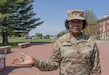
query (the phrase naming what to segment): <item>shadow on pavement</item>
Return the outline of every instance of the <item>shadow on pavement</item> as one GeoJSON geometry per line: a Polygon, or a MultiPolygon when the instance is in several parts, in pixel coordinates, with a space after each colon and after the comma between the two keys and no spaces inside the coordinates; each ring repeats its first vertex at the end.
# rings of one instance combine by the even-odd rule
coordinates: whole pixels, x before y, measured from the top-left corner
{"type": "Polygon", "coordinates": [[[31,42],[31,45],[38,45],[47,44],[54,43],[52,42],[31,42]]]}
{"type": "Polygon", "coordinates": [[[6,66],[6,69],[0,72],[0,75],[8,75],[9,73],[13,73],[13,70],[21,68],[31,68],[31,66],[6,66]]]}

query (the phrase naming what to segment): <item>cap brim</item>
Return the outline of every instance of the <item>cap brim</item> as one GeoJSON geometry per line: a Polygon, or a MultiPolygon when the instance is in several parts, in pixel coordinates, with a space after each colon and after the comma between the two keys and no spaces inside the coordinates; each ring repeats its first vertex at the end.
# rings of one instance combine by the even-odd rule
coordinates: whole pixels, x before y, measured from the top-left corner
{"type": "Polygon", "coordinates": [[[75,17],[68,18],[68,20],[72,20],[76,19],[81,20],[85,20],[85,18],[78,16],[73,16],[75,17]]]}

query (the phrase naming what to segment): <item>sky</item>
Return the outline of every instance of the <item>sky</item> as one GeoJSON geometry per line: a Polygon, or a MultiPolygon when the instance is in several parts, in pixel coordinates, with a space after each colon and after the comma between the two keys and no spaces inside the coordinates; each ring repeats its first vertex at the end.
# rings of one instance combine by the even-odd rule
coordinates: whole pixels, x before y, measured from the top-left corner
{"type": "Polygon", "coordinates": [[[33,16],[36,18],[41,18],[40,21],[44,21],[44,23],[39,26],[38,26],[34,29],[33,29],[29,32],[29,36],[32,36],[36,34],[37,33],[42,33],[44,35],[50,34],[51,35],[55,35],[64,30],[66,30],[64,24],[65,20],[67,17],[67,11],[70,10],[76,9],[85,10],[92,10],[93,12],[97,17],[97,18],[102,19],[105,14],[109,14],[109,0],[81,0],[83,1],[79,0],[34,0],[33,7],[33,12],[37,14],[38,15],[33,16]]]}

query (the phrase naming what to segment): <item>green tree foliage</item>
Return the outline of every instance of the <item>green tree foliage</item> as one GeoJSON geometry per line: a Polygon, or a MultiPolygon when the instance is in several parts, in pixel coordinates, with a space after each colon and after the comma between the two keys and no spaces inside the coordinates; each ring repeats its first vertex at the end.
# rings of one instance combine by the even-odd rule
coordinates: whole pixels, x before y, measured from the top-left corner
{"type": "Polygon", "coordinates": [[[97,23],[97,18],[93,11],[89,10],[85,10],[84,17],[86,18],[88,25],[84,31],[85,31],[85,33],[90,35],[94,33],[94,27],[97,23]]]}
{"type": "Polygon", "coordinates": [[[11,35],[9,34],[13,35],[13,33],[18,33],[16,34],[25,33],[23,32],[27,33],[31,30],[35,28],[43,23],[43,21],[40,21],[40,18],[37,18],[33,17],[37,14],[32,11],[33,7],[33,4],[31,4],[35,1],[33,0],[0,0],[0,31],[3,38],[3,42],[4,44],[8,44],[8,35],[11,35]]]}
{"type": "Polygon", "coordinates": [[[16,30],[24,30],[29,31],[34,28],[37,28],[35,27],[43,23],[42,21],[37,23],[35,23],[41,19],[39,18],[35,18],[33,17],[37,14],[30,10],[34,9],[33,8],[33,4],[32,6],[33,0],[24,0],[24,2],[20,3],[19,4],[20,7],[17,12],[14,16],[15,19],[18,19],[16,21],[17,25],[15,26],[16,30]]]}
{"type": "Polygon", "coordinates": [[[46,35],[45,36],[46,39],[50,39],[50,35],[48,34],[46,35]]]}
{"type": "Polygon", "coordinates": [[[41,33],[36,33],[36,37],[39,39],[42,39],[43,34],[41,33]]]}
{"type": "Polygon", "coordinates": [[[67,31],[62,31],[57,34],[57,38],[58,38],[65,34],[67,31]]]}

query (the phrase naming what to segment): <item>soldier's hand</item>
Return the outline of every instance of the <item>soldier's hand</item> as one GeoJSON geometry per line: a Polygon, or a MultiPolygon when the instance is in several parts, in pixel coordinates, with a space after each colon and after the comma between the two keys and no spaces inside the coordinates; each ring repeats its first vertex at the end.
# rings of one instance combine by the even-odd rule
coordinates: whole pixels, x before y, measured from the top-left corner
{"type": "Polygon", "coordinates": [[[9,62],[16,65],[33,65],[35,61],[33,57],[25,54],[23,53],[21,53],[22,57],[20,58],[11,59],[9,62]]]}

